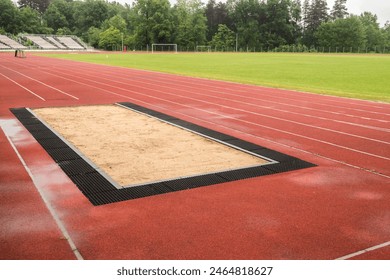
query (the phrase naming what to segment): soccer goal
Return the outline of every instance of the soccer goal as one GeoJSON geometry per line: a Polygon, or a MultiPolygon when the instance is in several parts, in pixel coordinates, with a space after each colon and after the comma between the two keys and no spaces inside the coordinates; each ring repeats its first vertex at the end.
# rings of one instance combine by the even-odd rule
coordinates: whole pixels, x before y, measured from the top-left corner
{"type": "Polygon", "coordinates": [[[152,53],[159,52],[172,52],[177,53],[177,44],[152,44],[152,53]]]}
{"type": "Polygon", "coordinates": [[[205,45],[200,45],[196,46],[196,52],[211,52],[211,46],[205,45]]]}

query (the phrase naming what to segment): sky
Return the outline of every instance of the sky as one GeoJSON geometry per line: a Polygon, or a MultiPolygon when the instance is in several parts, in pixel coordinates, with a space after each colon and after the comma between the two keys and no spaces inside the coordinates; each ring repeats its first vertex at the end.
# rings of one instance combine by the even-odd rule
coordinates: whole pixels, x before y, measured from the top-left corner
{"type": "MultiPolygon", "coordinates": [[[[378,16],[378,21],[382,27],[387,22],[385,21],[390,21],[390,0],[347,0],[347,4],[348,12],[352,14],[360,15],[363,11],[369,11],[378,16]]],[[[328,4],[329,12],[332,8],[335,0],[327,0],[328,4]]],[[[123,4],[126,3],[132,3],[134,0],[115,0],[115,1],[123,4]]],[[[176,0],[170,0],[171,3],[174,4],[176,0]]],[[[202,2],[207,3],[208,0],[202,0],[202,2]]],[[[216,0],[217,3],[221,0],[216,0]]],[[[227,1],[223,0],[221,2],[227,1]]]]}
{"type": "MultiPolygon", "coordinates": [[[[347,0],[347,4],[348,12],[351,14],[361,15],[360,14],[365,11],[368,11],[378,16],[378,21],[382,27],[386,22],[386,21],[390,21],[390,0],[347,0]]],[[[333,0],[327,0],[329,9],[330,8],[331,10],[335,1],[333,0]]]]}

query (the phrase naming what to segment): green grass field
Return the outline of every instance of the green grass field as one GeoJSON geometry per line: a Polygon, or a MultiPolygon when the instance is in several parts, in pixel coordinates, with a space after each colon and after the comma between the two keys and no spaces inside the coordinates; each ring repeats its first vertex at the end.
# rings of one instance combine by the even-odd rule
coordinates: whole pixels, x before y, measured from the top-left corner
{"type": "Polygon", "coordinates": [[[169,54],[129,53],[97,53],[75,54],[44,54],[47,56],[103,64],[142,69],[153,70],[190,76],[231,81],[248,84],[253,84],[279,88],[299,90],[309,92],[379,101],[390,102],[390,55],[309,54],[273,53],[189,53],[169,54]]]}

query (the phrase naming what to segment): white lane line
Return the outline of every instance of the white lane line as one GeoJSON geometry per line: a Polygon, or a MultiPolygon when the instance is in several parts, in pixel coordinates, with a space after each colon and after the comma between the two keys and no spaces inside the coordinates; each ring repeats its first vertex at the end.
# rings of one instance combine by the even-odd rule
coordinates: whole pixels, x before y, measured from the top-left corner
{"type": "MultiPolygon", "coordinates": [[[[209,123],[215,126],[216,125],[220,126],[248,135],[253,136],[259,139],[265,140],[272,143],[288,147],[305,153],[313,155],[339,163],[348,166],[361,170],[369,172],[373,174],[388,178],[390,178],[389,176],[382,174],[378,172],[354,165],[318,154],[310,152],[291,146],[287,145],[265,138],[257,136],[258,135],[251,134],[216,123],[207,121],[208,120],[198,118],[181,112],[176,112],[179,114],[190,118],[209,123]]],[[[119,96],[127,99],[146,104],[150,106],[160,108],[166,111],[166,108],[158,106],[130,96],[121,94],[108,90],[104,89],[100,87],[78,81],[58,75],[54,74],[51,71],[46,73],[78,84],[90,87],[90,88],[94,88],[100,91],[105,92],[111,95],[119,96]]],[[[139,95],[148,97],[177,105],[184,106],[188,108],[195,109],[185,105],[153,96],[133,91],[126,89],[122,89],[122,90],[137,94],[139,95]]],[[[201,110],[196,108],[195,108],[197,110],[201,110]]]]}
{"type": "MultiPolygon", "coordinates": [[[[123,97],[127,99],[136,101],[151,105],[153,107],[159,107],[152,104],[129,96],[121,94],[95,86],[72,79],[66,78],[64,76],[56,75],[51,72],[43,71],[51,75],[80,84],[93,88],[94,88],[112,95],[119,96],[123,97]]],[[[290,147],[300,151],[318,156],[327,159],[346,165],[352,167],[369,172],[373,174],[382,176],[388,178],[390,177],[375,171],[362,167],[357,166],[341,161],[324,156],[315,154],[311,152],[305,151],[298,148],[288,146],[290,147]]],[[[153,96],[146,94],[118,87],[113,87],[125,91],[154,99],[155,99],[170,103],[177,105],[184,106],[189,108],[208,112],[208,111],[190,107],[182,104],[153,96]]],[[[377,155],[371,154],[364,152],[356,150],[351,149],[343,146],[338,147],[354,151],[360,153],[366,154],[370,156],[378,157],[377,155]]],[[[256,135],[251,135],[261,139],[262,139],[281,145],[287,146],[283,144],[275,142],[269,139],[263,138],[256,135]]],[[[179,112],[179,114],[184,115],[191,118],[198,119],[190,115],[184,114],[179,112]]],[[[97,83],[96,80],[83,79],[93,83],[97,83]]],[[[216,123],[209,123],[216,125],[223,126],[223,125],[216,123]]],[[[334,144],[325,142],[327,144],[335,146],[334,144]]],[[[201,121],[207,122],[207,120],[199,119],[201,121]]],[[[389,160],[388,158],[384,158],[379,156],[379,157],[384,159],[389,160]]],[[[310,140],[320,141],[316,139],[312,139],[310,140]]],[[[274,129],[271,127],[267,127],[265,128],[274,129]]],[[[283,133],[288,133],[283,131],[279,131],[283,133]]],[[[103,84],[112,87],[112,86],[107,84],[103,84]]],[[[302,137],[301,135],[297,135],[298,137],[302,137]]],[[[213,112],[209,112],[209,113],[216,114],[213,112]]],[[[73,76],[68,74],[66,75],[73,76]]],[[[79,76],[76,78],[80,78],[79,76]]]]}
{"type": "MultiPolygon", "coordinates": [[[[313,104],[324,105],[343,109],[354,110],[376,114],[390,115],[386,113],[374,111],[369,111],[366,109],[351,108],[351,105],[359,106],[372,107],[367,104],[362,104],[362,102],[370,103],[379,105],[380,103],[374,101],[353,99],[349,98],[325,95],[315,93],[305,92],[294,90],[282,89],[281,95],[282,94],[289,97],[282,97],[278,95],[279,98],[288,100],[296,102],[296,98],[291,98],[289,91],[295,92],[295,93],[304,95],[309,98],[304,100],[309,101],[313,104]],[[344,99],[348,101],[354,100],[359,102],[359,104],[355,103],[347,102],[344,106],[340,106],[332,105],[325,103],[313,102],[311,100],[318,101],[318,97],[325,97],[330,100],[322,100],[328,102],[332,101],[340,103],[341,102],[335,99],[344,99]]],[[[203,84],[203,86],[223,90],[240,91],[248,93],[251,93],[260,91],[261,94],[273,95],[269,97],[275,97],[269,90],[275,90],[275,88],[260,86],[243,84],[227,81],[212,80],[203,78],[197,78],[180,75],[177,77],[183,78],[177,83],[193,84],[197,89],[198,82],[194,81],[194,82],[188,80],[192,79],[201,80],[208,82],[208,84],[203,84]],[[245,90],[230,89],[225,86],[221,85],[211,85],[210,82],[219,83],[227,83],[233,85],[239,86],[239,88],[243,88],[245,90]]],[[[173,75],[159,72],[151,71],[147,71],[154,74],[154,77],[149,79],[156,80],[166,80],[170,81],[171,77],[167,75],[173,75]]],[[[137,78],[145,78],[144,75],[140,74],[139,75],[135,74],[134,76],[137,78]]],[[[382,107],[375,106],[374,108],[385,109],[382,107]]],[[[132,70],[134,69],[125,68],[125,69],[132,70]]],[[[382,103],[383,105],[387,105],[386,103],[382,103]]],[[[123,69],[123,66],[118,68],[123,69]]]]}
{"type": "MultiPolygon", "coordinates": [[[[237,83],[236,82],[216,80],[212,80],[204,78],[190,77],[181,75],[182,78],[188,78],[182,83],[192,84],[196,86],[199,83],[195,81],[194,82],[186,81],[190,79],[198,79],[203,80],[207,82],[226,83],[237,86],[245,90],[227,89],[228,90],[235,91],[241,91],[247,93],[255,93],[259,92],[262,94],[266,94],[270,97],[274,97],[274,90],[278,90],[278,98],[296,102],[297,98],[292,98],[291,92],[294,92],[296,94],[304,95],[304,101],[323,106],[323,105],[342,109],[355,110],[363,112],[369,112],[375,114],[390,115],[390,114],[376,111],[373,111],[365,109],[351,108],[351,104],[353,106],[369,107],[377,109],[385,109],[377,105],[388,105],[384,102],[380,103],[375,101],[355,99],[354,98],[333,96],[324,94],[300,91],[299,90],[275,88],[258,85],[237,83]],[[344,103],[344,106],[341,106],[328,104],[328,102],[344,103]],[[363,102],[368,103],[375,104],[376,106],[372,106],[368,104],[363,104],[363,102]],[[337,99],[343,99],[350,102],[342,102],[337,99]],[[318,97],[327,98],[327,100],[317,100],[320,98],[318,97]],[[349,101],[356,101],[360,103],[353,103],[349,101]],[[280,96],[281,93],[284,97],[280,96]]],[[[212,85],[210,84],[206,86],[222,90],[226,90],[226,85],[212,85]]],[[[170,77],[164,75],[161,79],[169,80],[170,77]]]]}
{"type": "MultiPolygon", "coordinates": [[[[173,93],[168,92],[159,90],[153,88],[140,86],[135,84],[135,88],[136,87],[150,91],[153,91],[173,96],[178,97],[189,99],[198,102],[200,102],[240,112],[247,114],[250,114],[263,117],[285,122],[292,123],[297,125],[309,127],[315,129],[327,131],[333,133],[337,133],[339,134],[362,139],[379,143],[387,145],[390,145],[390,142],[380,140],[362,136],[348,133],[326,128],[302,123],[281,118],[263,114],[241,109],[236,108],[215,103],[187,96],[184,96],[173,93]]],[[[123,90],[127,90],[127,89],[115,86],[100,82],[95,81],[90,78],[86,78],[80,77],[83,79],[95,82],[95,83],[123,90]]],[[[115,81],[115,83],[126,85],[126,83],[118,81],[115,81]]],[[[101,78],[102,80],[106,80],[111,82],[113,81],[106,78],[101,78]]],[[[82,75],[94,78],[86,73],[82,75]]],[[[323,140],[318,140],[324,143],[331,143],[323,140]]],[[[245,120],[234,118],[235,119],[245,122],[245,120]]],[[[301,135],[305,138],[306,136],[301,135]]],[[[383,159],[384,157],[379,156],[383,159]]],[[[310,137],[309,137],[311,139],[315,139],[310,137]]],[[[337,143],[333,145],[338,145],[337,143]]],[[[67,74],[71,76],[73,75],[67,74]]]]}
{"type": "MultiPolygon", "coordinates": [[[[317,139],[311,137],[305,136],[291,132],[286,131],[267,126],[252,122],[229,116],[211,111],[204,109],[196,108],[180,103],[161,98],[143,93],[142,93],[124,88],[119,87],[104,83],[98,82],[95,80],[91,80],[86,78],[82,78],[78,76],[79,80],[80,78],[90,82],[125,91],[155,99],[181,106],[183,106],[195,110],[206,112],[206,113],[216,115],[225,119],[230,119],[234,120],[259,127],[260,127],[295,136],[298,137],[325,144],[339,148],[344,149],[377,158],[386,160],[390,160],[390,158],[385,157],[378,155],[362,151],[351,148],[326,141],[317,139]]],[[[111,91],[105,90],[95,86],[90,85],[67,78],[64,79],[70,80],[74,82],[90,86],[91,87],[97,88],[104,91],[115,95],[129,98],[129,96],[118,94],[111,91]]],[[[48,72],[48,73],[58,77],[65,78],[62,76],[56,75],[48,72]]],[[[73,75],[65,74],[71,76],[73,75]]]]}
{"type": "Polygon", "coordinates": [[[368,252],[383,248],[387,246],[390,246],[390,241],[388,241],[386,242],[372,247],[362,250],[361,250],[357,252],[349,254],[348,255],[337,258],[336,260],[346,260],[354,257],[357,256],[361,255],[368,252]]]}
{"type": "Polygon", "coordinates": [[[44,101],[46,101],[45,99],[32,91],[15,81],[1,73],[0,74],[0,75],[12,82],[16,84],[17,85],[30,93],[36,97],[44,101]]]}
{"type": "Polygon", "coordinates": [[[19,74],[29,79],[39,83],[56,91],[61,93],[62,94],[66,95],[74,99],[79,100],[79,98],[72,95],[59,89],[49,85],[36,79],[35,79],[20,72],[4,66],[2,66],[2,67],[19,74]]]}
{"type": "MultiPolygon", "coordinates": [[[[329,111],[307,107],[294,105],[290,103],[285,103],[267,100],[267,102],[273,103],[275,104],[289,106],[307,110],[323,112],[324,113],[356,118],[384,123],[388,123],[390,121],[372,118],[368,118],[360,116],[336,112],[329,111]]],[[[152,71],[147,71],[157,76],[163,77],[159,79],[155,77],[151,78],[147,78],[138,73],[141,72],[146,72],[143,70],[136,70],[136,74],[131,76],[137,78],[137,83],[141,78],[141,80],[157,82],[157,79],[160,83],[171,84],[170,76],[168,74],[152,71]],[[162,82],[162,80],[168,81],[170,82],[162,82]]],[[[316,116],[303,114],[294,112],[286,111],[294,114],[303,115],[315,118],[330,120],[336,122],[345,123],[356,126],[364,127],[387,132],[388,130],[381,128],[363,125],[342,121],[335,120],[316,116]]],[[[228,93],[231,89],[225,87],[203,84],[202,86],[224,90],[223,91],[209,90],[211,92],[243,98],[243,96],[232,93],[228,93]]],[[[187,81],[181,81],[181,86],[189,88],[194,88],[198,89],[198,83],[187,81]],[[195,86],[183,86],[183,84],[190,84],[195,86]]],[[[241,87],[245,87],[247,93],[253,93],[253,91],[249,91],[248,86],[254,87],[255,92],[260,90],[256,87],[251,85],[238,84],[233,82],[226,82],[234,85],[238,85],[241,87]]],[[[85,71],[90,71],[90,64],[85,63],[78,67],[85,71]]],[[[129,79],[128,76],[123,76],[123,71],[114,76],[121,78],[134,81],[134,79],[129,79]]],[[[222,81],[199,78],[195,78],[209,82],[214,82],[219,83],[222,81]]],[[[262,107],[280,111],[285,111],[270,107],[251,104],[253,106],[262,107]]],[[[125,69],[134,72],[134,69],[119,67],[114,67],[115,70],[120,70],[125,69]]],[[[317,94],[295,91],[293,92],[302,93],[315,96],[323,96],[317,94]]],[[[64,71],[64,65],[61,65],[61,68],[52,65],[52,67],[56,68],[60,71],[64,71]]],[[[257,101],[260,99],[249,96],[244,96],[244,98],[251,99],[257,101]]],[[[108,73],[112,75],[112,71],[108,72],[103,69],[102,68],[101,73],[108,73]]],[[[194,78],[183,76],[177,76],[186,79],[194,79],[194,78]]],[[[101,66],[108,67],[105,65],[93,65],[96,71],[96,66],[101,66]]],[[[328,96],[331,98],[340,98],[338,97],[328,96]]],[[[377,114],[383,114],[378,112],[371,112],[377,114]]],[[[360,110],[358,111],[369,112],[366,110],[360,110]]],[[[260,93],[264,94],[263,88],[260,93]]],[[[177,86],[177,82],[172,85],[177,86]]],[[[240,91],[242,90],[234,90],[234,92],[240,91]]],[[[279,97],[282,99],[287,99],[283,97],[279,97]]],[[[70,66],[65,65],[68,69],[70,66]]],[[[268,90],[272,88],[264,88],[268,90]]],[[[225,100],[231,100],[230,98],[225,100]]],[[[349,106],[348,109],[352,109],[349,106]]],[[[213,96],[215,98],[219,97],[213,96]]],[[[233,100],[235,102],[239,101],[233,100]]]]}
{"type": "MultiPolygon", "coordinates": [[[[266,114],[263,114],[252,111],[246,110],[224,105],[217,103],[206,101],[202,99],[193,98],[188,96],[168,92],[155,89],[153,87],[155,84],[143,82],[140,82],[152,86],[152,87],[145,87],[137,85],[133,85],[136,87],[165,94],[171,95],[196,101],[197,102],[201,102],[215,106],[217,106],[231,110],[247,113],[266,118],[275,119],[279,121],[292,123],[297,125],[304,126],[316,129],[323,130],[330,132],[363,139],[389,145],[390,142],[372,138],[341,131],[309,124],[277,117],[266,114]]],[[[284,113],[290,113],[289,111],[281,110],[268,107],[260,106],[249,103],[218,97],[212,95],[199,93],[195,93],[191,91],[187,90],[180,90],[181,91],[186,92],[194,94],[218,99],[226,101],[231,101],[242,104],[246,106],[262,107],[268,109],[280,111],[284,113]]],[[[113,81],[119,84],[127,85],[127,83],[118,81],[113,81]]],[[[164,86],[159,85],[159,87],[164,87],[172,90],[175,88],[164,86]]],[[[112,81],[111,79],[101,77],[101,79],[113,82],[112,81]]],[[[84,74],[82,75],[86,76],[93,77],[92,75],[84,74]]],[[[319,117],[321,119],[327,119],[319,117]]]]}
{"type": "MultiPolygon", "coordinates": [[[[273,101],[268,98],[272,98],[275,99],[275,94],[271,95],[264,91],[260,91],[259,89],[255,89],[251,91],[249,89],[244,92],[246,94],[251,94],[246,96],[234,93],[237,91],[227,88],[219,88],[218,86],[217,90],[209,90],[210,92],[237,97],[241,99],[244,98],[249,99],[255,101],[263,100],[266,102],[295,108],[308,110],[312,111],[316,111],[329,114],[333,114],[347,117],[360,118],[366,120],[374,120],[380,122],[389,122],[381,119],[363,117],[358,115],[348,114],[335,111],[324,110],[312,107],[308,107],[304,106],[296,105],[297,99],[293,99],[292,103],[291,100],[283,97],[277,96],[277,101],[273,101]],[[287,103],[282,101],[283,99],[287,99],[287,103]],[[251,96],[256,93],[255,97],[251,96]],[[228,91],[232,91],[231,93],[228,91]]],[[[385,114],[385,113],[356,109],[365,113],[370,113],[378,115],[379,114],[385,114]]],[[[196,83],[193,82],[194,86],[184,86],[186,87],[193,88],[197,89],[196,83]]],[[[328,106],[327,104],[315,103],[314,102],[310,104],[315,104],[323,106],[328,106]]],[[[145,80],[149,78],[141,77],[139,78],[145,80]]],[[[303,92],[295,91],[294,92],[301,93],[303,92]]],[[[156,80],[148,79],[155,82],[156,80]]],[[[351,108],[354,110],[357,108],[351,108]]]]}
{"type": "MultiPolygon", "coordinates": [[[[231,119],[242,122],[252,125],[272,130],[286,134],[292,135],[298,137],[325,144],[339,148],[374,157],[386,160],[390,160],[389,158],[374,154],[358,150],[344,146],[321,140],[310,137],[297,134],[292,132],[288,132],[283,130],[258,124],[253,122],[243,120],[233,117],[213,112],[208,110],[196,108],[179,103],[143,93],[142,93],[124,88],[113,86],[109,84],[98,82],[98,81],[85,78],[78,77],[77,78],[89,81],[90,82],[103,85],[125,91],[137,94],[177,105],[182,106],[216,115],[222,117],[226,119],[231,119]]],[[[114,95],[129,98],[129,96],[122,95],[117,93],[84,83],[76,81],[73,79],[66,78],[62,76],[51,73],[46,71],[41,71],[54,76],[55,76],[77,83],[89,86],[106,92],[114,95]]],[[[66,75],[74,77],[73,75],[67,74],[66,75]]]]}
{"type": "MultiPolygon", "coordinates": [[[[126,76],[121,77],[121,73],[114,77],[132,81],[140,82],[138,81],[143,80],[145,81],[140,83],[155,85],[156,81],[158,81],[160,87],[162,83],[175,86],[174,87],[175,90],[178,84],[183,87],[186,87],[190,89],[199,89],[198,84],[193,83],[184,81],[177,83],[172,83],[169,79],[165,78],[161,79],[152,78],[148,78],[144,76],[137,75],[133,75],[134,78],[130,78],[126,76]],[[182,84],[194,84],[195,86],[184,85],[182,84]],[[153,83],[147,82],[152,81],[153,83]]],[[[388,123],[389,121],[379,119],[371,118],[348,114],[336,112],[329,111],[307,107],[294,105],[290,103],[284,103],[280,101],[277,102],[275,101],[266,100],[266,102],[273,103],[278,105],[282,105],[306,110],[317,111],[329,114],[334,114],[348,117],[359,118],[365,120],[375,121],[384,123],[388,123]]],[[[220,94],[233,96],[241,99],[242,101],[243,98],[252,100],[259,101],[259,98],[255,98],[251,96],[244,96],[227,92],[232,90],[231,89],[212,86],[202,84],[202,86],[219,89],[218,91],[209,89],[208,91],[220,94]]],[[[282,110],[268,106],[261,106],[257,104],[250,103],[252,106],[268,108],[274,110],[283,111],[295,114],[308,116],[316,118],[330,120],[329,118],[323,118],[316,116],[282,110]]],[[[109,74],[111,78],[113,73],[102,70],[101,72],[109,74]]],[[[84,67],[83,71],[89,71],[89,68],[84,67]]],[[[351,123],[348,124],[359,126],[363,126],[362,125],[351,123]]],[[[245,102],[241,102],[237,100],[232,101],[245,104],[245,102]]],[[[220,97],[212,95],[207,95],[216,98],[220,98],[220,97]]],[[[372,113],[378,114],[382,114],[384,113],[374,112],[372,113]]],[[[250,94],[254,92],[247,91],[245,92],[250,94]]],[[[204,95],[198,92],[195,94],[204,95]]],[[[369,112],[366,110],[362,110],[366,113],[369,112]]],[[[164,87],[171,88],[173,87],[166,86],[164,87]]],[[[225,98],[224,100],[233,100],[225,98]]],[[[346,122],[341,121],[337,122],[345,123],[346,122]]],[[[331,120],[336,122],[338,121],[331,119],[331,120]]],[[[237,93],[237,90],[233,91],[237,93]]],[[[261,94],[265,94],[262,91],[261,94]]],[[[181,89],[183,91],[187,91],[182,89],[181,89]]],[[[194,93],[193,91],[190,92],[194,93]]]]}
{"type": "Polygon", "coordinates": [[[31,171],[13,143],[9,136],[8,136],[4,130],[3,131],[4,133],[11,146],[15,152],[20,161],[30,177],[35,187],[39,193],[46,206],[56,223],[64,237],[67,241],[72,251],[78,260],[83,260],[83,258],[69,234],[64,225],[57,214],[54,208],[46,197],[44,193],[38,186],[39,185],[37,181],[31,171]]]}
{"type": "MultiPolygon", "coordinates": [[[[310,154],[310,155],[318,157],[334,162],[351,167],[356,169],[361,170],[390,179],[390,176],[380,173],[376,171],[361,167],[342,161],[335,159],[319,154],[315,153],[305,150],[286,144],[263,137],[243,131],[238,130],[225,125],[216,123],[192,116],[181,112],[176,112],[180,115],[199,121],[208,123],[213,126],[217,125],[226,129],[231,130],[238,132],[243,135],[245,135],[266,141],[272,143],[276,145],[282,146],[299,151],[303,153],[310,154]]],[[[166,111],[166,108],[150,103],[141,100],[129,98],[137,102],[143,103],[148,105],[148,107],[156,107],[166,111]]]]}
{"type": "MultiPolygon", "coordinates": [[[[295,90],[281,89],[281,94],[289,97],[283,97],[278,95],[281,99],[285,99],[289,102],[284,105],[291,105],[291,101],[296,102],[296,98],[292,100],[290,92],[295,92],[300,94],[304,94],[308,101],[309,101],[313,104],[323,105],[325,103],[313,102],[310,100],[318,101],[318,97],[322,97],[322,102],[328,102],[345,103],[344,107],[326,104],[326,106],[338,107],[343,109],[354,110],[362,112],[370,112],[374,114],[379,114],[390,115],[385,113],[370,111],[363,109],[351,108],[351,105],[360,106],[371,107],[370,104],[363,104],[361,102],[370,103],[376,107],[382,109],[379,104],[388,105],[385,103],[374,102],[376,101],[354,99],[343,97],[332,96],[308,92],[304,92],[295,90]],[[351,101],[356,101],[356,103],[352,103],[351,101]]],[[[249,85],[235,82],[215,80],[204,78],[191,77],[182,75],[174,75],[180,77],[182,83],[192,84],[196,87],[198,84],[195,80],[202,80],[208,82],[206,86],[218,89],[231,90],[220,84],[222,82],[238,87],[249,93],[261,91],[261,94],[267,93],[271,97],[275,97],[269,90],[275,90],[275,88],[264,86],[249,85]],[[213,82],[213,85],[209,84],[213,82]]],[[[132,75],[136,72],[135,77],[140,72],[147,72],[154,75],[153,79],[157,80],[156,77],[161,77],[161,79],[169,80],[173,74],[165,73],[156,71],[137,69],[131,69],[126,67],[112,66],[79,62],[78,67],[89,69],[93,67],[94,72],[99,65],[100,68],[109,67],[112,69],[118,70],[119,75],[123,75],[123,70],[131,71],[132,75]]],[[[359,116],[346,114],[344,113],[332,112],[330,113],[352,117],[361,117],[359,116]]],[[[59,60],[62,62],[68,62],[67,66],[72,67],[71,63],[75,63],[74,61],[64,60],[59,60]]],[[[305,107],[301,107],[307,109],[320,111],[329,113],[329,111],[305,107]]],[[[368,118],[368,119],[382,122],[382,120],[368,118]]],[[[234,91],[242,91],[235,88],[234,91]]],[[[52,67],[59,67],[57,64],[52,67]]],[[[59,66],[63,67],[64,63],[59,66]]]]}

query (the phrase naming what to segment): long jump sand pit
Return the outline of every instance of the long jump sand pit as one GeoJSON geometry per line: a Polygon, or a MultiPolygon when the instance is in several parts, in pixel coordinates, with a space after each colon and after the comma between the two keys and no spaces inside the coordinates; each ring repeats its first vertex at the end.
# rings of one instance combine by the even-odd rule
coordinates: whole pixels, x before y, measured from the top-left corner
{"type": "Polygon", "coordinates": [[[99,105],[93,106],[47,108],[33,109],[34,113],[54,130],[75,147],[86,157],[107,174],[120,186],[140,185],[152,182],[192,176],[266,164],[266,160],[207,138],[152,117],[115,105],[99,105]]]}

